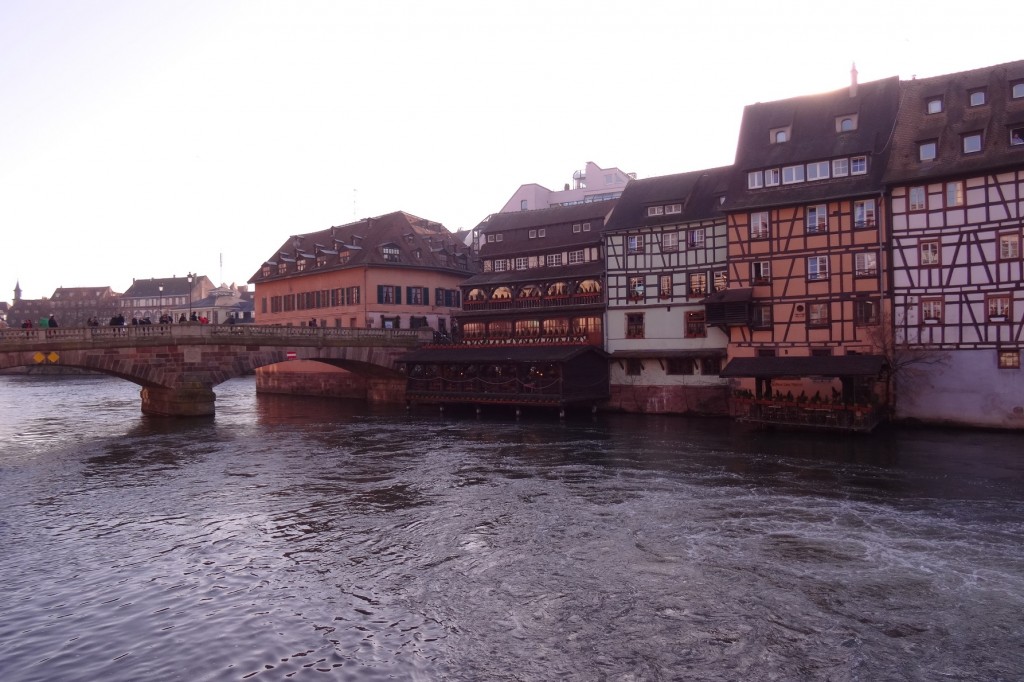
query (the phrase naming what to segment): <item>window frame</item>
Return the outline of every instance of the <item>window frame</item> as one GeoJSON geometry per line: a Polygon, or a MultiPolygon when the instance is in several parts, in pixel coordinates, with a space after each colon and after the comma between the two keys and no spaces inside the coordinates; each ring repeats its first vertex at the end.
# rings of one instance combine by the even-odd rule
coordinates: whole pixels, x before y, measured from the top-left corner
{"type": "Polygon", "coordinates": [[[645,312],[627,312],[625,315],[625,339],[645,339],[645,312]]]}
{"type": "Polygon", "coordinates": [[[980,154],[984,148],[984,136],[982,131],[972,131],[961,135],[961,150],[964,155],[969,155],[980,154]]]}
{"type": "Polygon", "coordinates": [[[841,177],[845,177],[849,176],[849,159],[845,157],[832,160],[832,178],[841,177]]]}
{"type": "Polygon", "coordinates": [[[646,277],[643,275],[629,275],[626,279],[626,287],[627,299],[631,301],[644,301],[646,298],[646,277]]]}
{"type": "Polygon", "coordinates": [[[850,175],[862,175],[868,173],[868,159],[866,155],[859,156],[850,157],[850,175]]]}
{"type": "Polygon", "coordinates": [[[935,324],[942,323],[944,316],[944,300],[940,297],[921,297],[919,305],[919,319],[921,324],[935,324]]]}
{"type": "Polygon", "coordinates": [[[946,208],[956,208],[964,205],[965,197],[963,181],[951,181],[944,184],[944,200],[946,208]]]}
{"type": "Polygon", "coordinates": [[[773,305],[766,303],[756,304],[751,307],[751,316],[750,325],[752,329],[764,330],[773,328],[773,305]]]}
{"type": "Polygon", "coordinates": [[[999,252],[998,259],[1001,261],[1014,261],[1020,259],[1020,233],[1016,231],[1012,232],[1003,232],[998,235],[999,252]],[[1010,244],[1013,244],[1012,253],[1005,247],[1010,244]]]}
{"type": "Polygon", "coordinates": [[[764,187],[773,187],[781,185],[781,172],[779,168],[773,168],[764,170],[764,187]]]}
{"type": "Polygon", "coordinates": [[[879,298],[873,298],[858,299],[854,301],[854,326],[875,326],[880,324],[881,314],[879,298]]]}
{"type": "Polygon", "coordinates": [[[673,296],[674,291],[673,274],[663,274],[659,276],[658,293],[659,300],[670,300],[673,296]]]}
{"type": "Polygon", "coordinates": [[[786,166],[782,168],[782,185],[797,184],[805,182],[805,166],[802,164],[795,164],[797,165],[786,166]]]}
{"type": "Polygon", "coordinates": [[[919,257],[919,266],[925,268],[936,268],[941,267],[941,246],[938,239],[921,240],[918,245],[919,257]]]}
{"type": "Polygon", "coordinates": [[[1019,370],[1021,367],[1021,350],[1006,350],[1001,348],[997,350],[997,365],[998,369],[1015,369],[1019,370]]]}
{"type": "Polygon", "coordinates": [[[705,244],[705,228],[694,228],[687,231],[687,249],[696,249],[703,248],[705,244]]]}
{"type": "Polygon", "coordinates": [[[662,233],[660,243],[662,252],[678,252],[679,248],[678,231],[673,231],[675,230],[662,233]]]}
{"type": "Polygon", "coordinates": [[[830,178],[830,170],[831,166],[830,161],[824,161],[811,162],[806,164],[805,178],[808,182],[822,180],[830,178]]]}
{"type": "Polygon", "coordinates": [[[817,255],[815,256],[810,256],[806,258],[806,280],[809,282],[819,282],[828,281],[830,276],[829,269],[829,257],[826,255],[817,255]]]}
{"type": "Polygon", "coordinates": [[[759,189],[764,187],[764,177],[762,171],[753,171],[747,173],[747,189],[759,189]]]}
{"type": "Polygon", "coordinates": [[[1012,319],[1012,297],[1007,293],[996,293],[987,295],[985,300],[986,310],[986,320],[989,322],[1007,322],[1012,319]]]}
{"type": "Polygon", "coordinates": [[[820,328],[827,327],[831,324],[830,315],[830,304],[827,302],[815,301],[807,304],[807,327],[820,328]]]}
{"type": "Polygon", "coordinates": [[[907,208],[908,212],[921,212],[927,210],[928,198],[927,190],[926,186],[920,185],[909,187],[907,193],[907,208]]]}
{"type": "Polygon", "coordinates": [[[771,281],[771,260],[763,260],[761,261],[752,261],[750,265],[750,278],[751,286],[759,286],[770,285],[771,281]]]}
{"type": "Polygon", "coordinates": [[[770,239],[770,216],[768,211],[751,212],[748,217],[749,235],[749,240],[761,240],[770,239]]]}
{"type": "Polygon", "coordinates": [[[943,97],[939,96],[940,97],[931,97],[926,99],[925,110],[926,115],[932,115],[942,113],[944,110],[944,104],[943,97]],[[931,105],[938,105],[934,107],[931,105]]]}
{"type": "Polygon", "coordinates": [[[987,88],[982,87],[980,88],[974,88],[968,91],[968,103],[967,101],[968,108],[974,108],[986,105],[988,103],[987,92],[987,88]]]}
{"type": "Polygon", "coordinates": [[[918,161],[923,163],[925,162],[934,161],[937,157],[937,140],[926,140],[917,142],[918,148],[918,161]]]}
{"type": "Polygon", "coordinates": [[[695,271],[687,273],[687,293],[689,297],[704,296],[708,295],[708,277],[706,271],[695,271]]]}
{"type": "Polygon", "coordinates": [[[878,274],[878,253],[874,251],[857,252],[854,256],[854,276],[857,278],[876,277],[878,274]],[[870,268],[867,261],[870,257],[871,263],[870,268]],[[863,263],[860,259],[864,259],[863,263]]]}
{"type": "Polygon", "coordinates": [[[638,235],[627,235],[626,240],[626,255],[636,255],[643,254],[645,251],[644,237],[643,233],[638,235]]]}
{"type": "Polygon", "coordinates": [[[684,320],[684,338],[706,338],[707,334],[706,318],[706,314],[703,309],[698,311],[687,311],[684,320]]]}
{"type": "Polygon", "coordinates": [[[828,232],[828,212],[826,204],[817,204],[805,207],[805,214],[804,219],[805,233],[810,234],[822,234],[828,232]],[[813,213],[814,221],[812,222],[811,217],[813,213]]]}
{"type": "Polygon", "coordinates": [[[876,213],[877,207],[874,199],[854,200],[853,209],[853,225],[854,229],[871,229],[877,227],[877,215],[876,213]],[[857,216],[858,212],[862,212],[862,219],[858,221],[857,216]]]}

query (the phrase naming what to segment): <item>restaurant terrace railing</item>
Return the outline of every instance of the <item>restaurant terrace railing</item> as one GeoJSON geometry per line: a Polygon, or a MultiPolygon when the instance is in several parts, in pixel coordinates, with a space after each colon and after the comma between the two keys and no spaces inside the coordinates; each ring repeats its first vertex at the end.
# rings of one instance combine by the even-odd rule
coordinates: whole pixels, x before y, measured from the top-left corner
{"type": "Polygon", "coordinates": [[[731,401],[734,418],[740,421],[762,424],[814,429],[829,429],[853,431],[872,431],[882,420],[882,412],[876,406],[856,404],[804,403],[733,397],[731,401]]]}

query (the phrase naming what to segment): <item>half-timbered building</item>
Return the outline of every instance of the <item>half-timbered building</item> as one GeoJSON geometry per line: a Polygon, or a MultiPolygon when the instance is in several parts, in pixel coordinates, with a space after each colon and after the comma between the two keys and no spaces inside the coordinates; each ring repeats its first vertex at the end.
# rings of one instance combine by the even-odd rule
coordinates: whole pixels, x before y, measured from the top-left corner
{"type": "Polygon", "coordinates": [[[718,375],[725,361],[728,337],[721,328],[707,326],[703,301],[711,293],[728,289],[726,220],[721,208],[731,168],[727,167],[635,180],[628,184],[610,217],[604,234],[607,284],[606,349],[610,354],[610,408],[637,412],[666,413],[727,414],[728,383],[718,375]]]}
{"type": "Polygon", "coordinates": [[[608,368],[604,352],[605,264],[602,237],[606,216],[616,203],[612,200],[543,209],[493,214],[476,229],[473,240],[483,271],[461,282],[462,310],[457,317],[457,345],[423,349],[407,357],[409,381],[406,395],[414,402],[566,406],[577,404],[597,405],[608,398],[608,368]]]}
{"type": "Polygon", "coordinates": [[[887,152],[899,100],[899,80],[894,78],[859,84],[854,69],[850,87],[832,92],[746,106],[741,123],[733,184],[724,203],[728,216],[728,289],[707,297],[707,323],[729,329],[729,363],[722,375],[739,381],[736,405],[738,417],[756,420],[820,420],[867,429],[877,413],[868,408],[885,394],[878,382],[885,364],[875,339],[882,322],[885,298],[885,223],[881,193],[887,152]],[[868,363],[858,356],[867,354],[876,359],[868,363]],[[783,404],[796,407],[791,411],[777,409],[783,404]]]}
{"type": "Polygon", "coordinates": [[[1024,428],[1024,381],[1021,374],[1021,352],[1024,347],[1024,274],[1021,254],[1022,226],[1024,219],[1024,60],[992,67],[904,82],[902,102],[887,174],[891,211],[893,322],[896,347],[916,355],[917,367],[896,375],[897,417],[972,426],[1024,428]]]}

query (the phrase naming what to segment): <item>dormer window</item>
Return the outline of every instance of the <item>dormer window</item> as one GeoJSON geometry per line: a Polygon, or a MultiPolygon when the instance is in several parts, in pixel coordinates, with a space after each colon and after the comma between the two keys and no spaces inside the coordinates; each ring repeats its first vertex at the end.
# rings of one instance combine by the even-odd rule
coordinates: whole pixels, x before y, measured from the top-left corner
{"type": "Polygon", "coordinates": [[[400,262],[400,252],[397,246],[392,245],[382,246],[381,250],[383,257],[386,262],[400,262]]]}
{"type": "Polygon", "coordinates": [[[980,152],[982,149],[982,136],[981,132],[972,132],[962,136],[962,146],[964,154],[970,154],[980,152]]]}
{"type": "Polygon", "coordinates": [[[279,275],[287,274],[288,268],[287,263],[283,262],[278,264],[277,271],[279,275]]]}
{"type": "Polygon", "coordinates": [[[322,267],[326,265],[328,260],[326,255],[321,254],[316,257],[316,263],[317,267],[322,267]]]}
{"type": "Polygon", "coordinates": [[[1024,81],[1019,81],[1011,84],[1011,99],[1020,99],[1024,98],[1024,81]]]}
{"type": "Polygon", "coordinates": [[[926,110],[928,114],[935,114],[940,113],[944,110],[943,103],[943,99],[940,97],[936,97],[927,100],[926,105],[926,110]]]}
{"type": "Polygon", "coordinates": [[[304,271],[306,268],[307,262],[305,258],[296,260],[296,270],[300,272],[304,271]]]}
{"type": "Polygon", "coordinates": [[[930,161],[935,159],[937,154],[937,143],[934,141],[927,141],[918,143],[919,161],[930,161]]]}
{"type": "Polygon", "coordinates": [[[968,98],[970,107],[975,107],[984,105],[987,101],[985,89],[978,89],[969,92],[968,98]]]}
{"type": "Polygon", "coordinates": [[[338,255],[338,259],[340,264],[345,264],[349,262],[350,258],[350,252],[346,250],[347,251],[341,251],[338,255]]]}
{"type": "Polygon", "coordinates": [[[272,269],[270,265],[264,265],[262,269],[261,273],[263,277],[270,277],[272,272],[272,269]]]}
{"type": "Polygon", "coordinates": [[[836,118],[836,129],[837,133],[849,132],[857,129],[857,115],[854,114],[842,116],[836,118]]]}
{"type": "Polygon", "coordinates": [[[655,216],[659,216],[664,214],[664,206],[649,206],[647,213],[648,217],[655,216]]]}
{"type": "Polygon", "coordinates": [[[682,210],[682,204],[670,204],[665,207],[665,214],[680,214],[682,210]]]}
{"type": "Polygon", "coordinates": [[[786,127],[773,129],[770,132],[770,142],[773,144],[781,144],[789,141],[790,137],[790,127],[786,127]]]}

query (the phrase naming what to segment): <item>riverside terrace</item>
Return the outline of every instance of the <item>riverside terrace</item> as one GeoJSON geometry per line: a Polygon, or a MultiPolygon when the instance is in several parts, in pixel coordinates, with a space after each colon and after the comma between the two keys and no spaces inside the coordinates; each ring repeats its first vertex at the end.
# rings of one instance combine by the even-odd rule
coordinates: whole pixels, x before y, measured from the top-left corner
{"type": "Polygon", "coordinates": [[[86,369],[123,378],[141,386],[142,412],[159,416],[205,416],[214,414],[214,385],[253,372],[256,368],[289,360],[312,360],[340,367],[374,381],[405,384],[405,377],[395,367],[397,357],[433,339],[432,330],[364,329],[236,325],[163,324],[155,325],[0,330],[0,369],[43,364],[86,369]]]}

